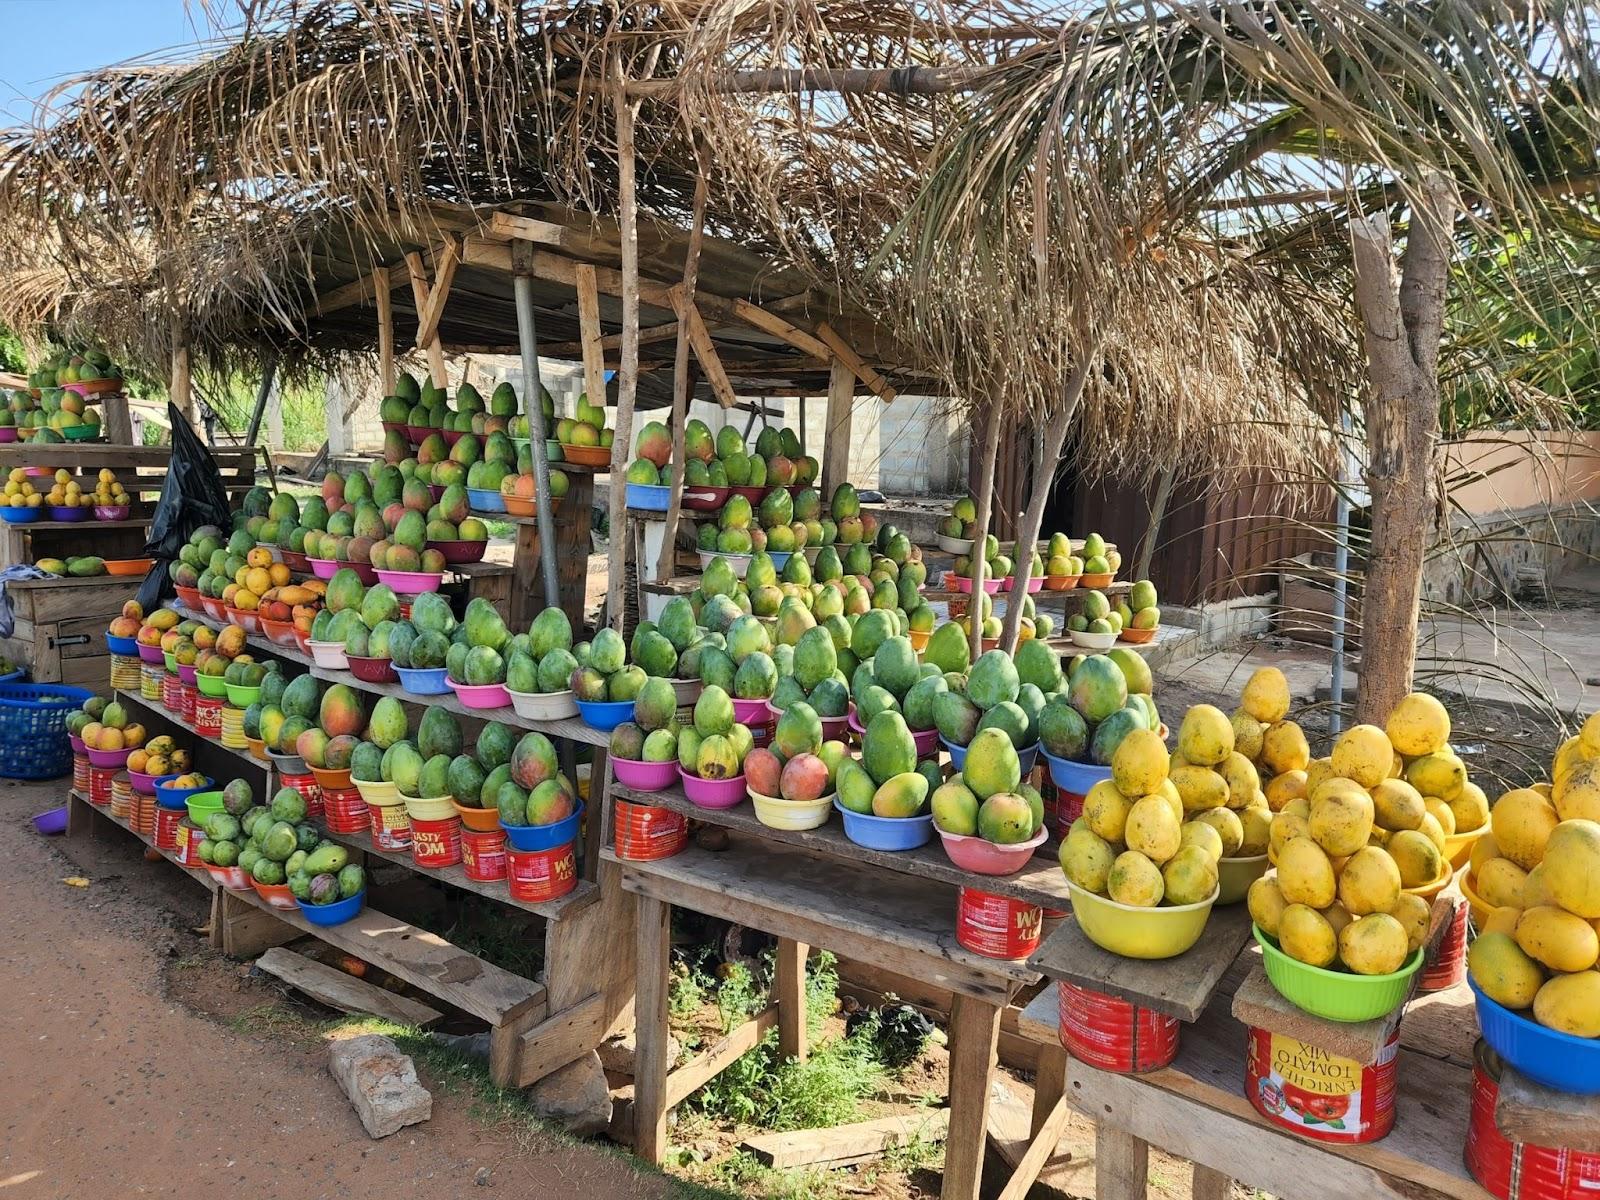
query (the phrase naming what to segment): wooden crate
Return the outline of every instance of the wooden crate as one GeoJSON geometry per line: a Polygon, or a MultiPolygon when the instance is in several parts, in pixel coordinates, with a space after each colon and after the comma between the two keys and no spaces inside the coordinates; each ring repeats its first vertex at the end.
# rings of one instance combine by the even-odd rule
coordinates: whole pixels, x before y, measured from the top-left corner
{"type": "Polygon", "coordinates": [[[141,577],[98,577],[83,579],[70,578],[10,582],[5,586],[16,620],[13,636],[3,644],[3,653],[13,661],[27,668],[34,682],[71,684],[102,690],[109,684],[110,658],[105,638],[108,623],[144,583],[141,577]]]}

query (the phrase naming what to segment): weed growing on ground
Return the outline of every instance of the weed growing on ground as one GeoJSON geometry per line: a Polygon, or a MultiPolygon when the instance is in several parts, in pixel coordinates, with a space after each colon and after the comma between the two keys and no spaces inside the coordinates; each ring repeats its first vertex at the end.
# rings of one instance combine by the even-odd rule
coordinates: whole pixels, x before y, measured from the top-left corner
{"type": "Polygon", "coordinates": [[[721,1184],[745,1196],[759,1197],[763,1200],[831,1200],[841,1194],[839,1179],[822,1169],[797,1169],[777,1170],[766,1166],[748,1151],[738,1151],[718,1165],[715,1174],[721,1184]]]}

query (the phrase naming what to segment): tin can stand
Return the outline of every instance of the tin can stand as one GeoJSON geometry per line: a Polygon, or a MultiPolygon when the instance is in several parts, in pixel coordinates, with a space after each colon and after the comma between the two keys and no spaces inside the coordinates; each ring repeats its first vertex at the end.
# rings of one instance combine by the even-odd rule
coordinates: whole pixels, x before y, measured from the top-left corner
{"type": "Polygon", "coordinates": [[[178,676],[174,673],[164,673],[162,680],[161,705],[171,713],[177,713],[181,711],[181,694],[182,684],[178,676]]]}
{"type": "Polygon", "coordinates": [[[140,669],[142,665],[141,660],[134,656],[112,654],[110,666],[110,685],[113,690],[128,691],[139,691],[141,687],[140,669]]]}
{"type": "MultiPolygon", "coordinates": [[[[1542,1145],[1509,1138],[1501,1127],[1506,1115],[1500,1105],[1505,1066],[1491,1048],[1481,1039],[1474,1048],[1470,1116],[1464,1152],[1467,1166],[1478,1183],[1500,1200],[1590,1200],[1600,1193],[1600,1122],[1592,1118],[1573,1120],[1571,1113],[1559,1122],[1539,1121],[1542,1126],[1567,1132],[1547,1134],[1549,1140],[1582,1140],[1583,1146],[1542,1145]]],[[[1558,1095],[1545,1091],[1541,1098],[1554,1103],[1558,1095]]],[[[1537,1120],[1536,1113],[1519,1113],[1537,1120]]]]}
{"type": "Polygon", "coordinates": [[[162,699],[165,674],[164,665],[141,662],[141,669],[139,691],[142,699],[158,704],[162,699]]]}
{"type": "Polygon", "coordinates": [[[244,710],[225,704],[220,713],[220,739],[223,746],[240,751],[246,749],[248,744],[244,734],[243,724],[244,710]]]}
{"type": "Polygon", "coordinates": [[[222,731],[221,715],[224,704],[222,699],[201,694],[196,697],[194,720],[194,729],[202,736],[220,740],[222,731]]]}
{"type": "Polygon", "coordinates": [[[180,687],[180,701],[179,716],[187,724],[191,726],[195,725],[195,713],[199,696],[197,685],[182,683],[180,687]]]}
{"type": "Polygon", "coordinates": [[[619,859],[633,861],[653,861],[673,856],[686,848],[688,841],[688,820],[683,815],[664,808],[619,800],[615,802],[614,823],[614,850],[619,859]]]}

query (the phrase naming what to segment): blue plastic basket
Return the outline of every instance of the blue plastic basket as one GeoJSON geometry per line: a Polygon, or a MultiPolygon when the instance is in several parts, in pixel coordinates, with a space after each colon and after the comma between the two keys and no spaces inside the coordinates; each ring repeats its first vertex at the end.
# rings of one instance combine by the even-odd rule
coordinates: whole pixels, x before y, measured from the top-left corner
{"type": "Polygon", "coordinates": [[[500,821],[510,847],[521,852],[532,852],[548,850],[571,843],[575,840],[585,805],[580,801],[570,815],[558,821],[541,825],[515,825],[500,821]]]}
{"type": "Polygon", "coordinates": [[[59,684],[2,683],[0,687],[0,777],[29,780],[51,779],[70,774],[72,767],[72,752],[65,725],[66,717],[93,695],[87,689],[59,684]]]}
{"type": "Polygon", "coordinates": [[[845,807],[836,798],[833,805],[841,815],[846,836],[851,841],[866,848],[888,852],[904,851],[918,848],[930,841],[933,829],[931,813],[908,818],[887,818],[869,814],[858,813],[845,807]]]}

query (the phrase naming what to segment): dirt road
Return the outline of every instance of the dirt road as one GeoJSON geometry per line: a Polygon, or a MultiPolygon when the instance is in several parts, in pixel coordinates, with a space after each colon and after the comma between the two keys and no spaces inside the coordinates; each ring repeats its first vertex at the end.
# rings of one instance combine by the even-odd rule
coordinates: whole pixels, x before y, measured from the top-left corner
{"type": "Polygon", "coordinates": [[[639,1174],[622,1156],[520,1127],[486,1123],[464,1094],[435,1093],[434,1119],[376,1143],[369,1139],[328,1072],[323,1046],[238,1032],[220,1015],[247,1012],[271,998],[270,990],[242,981],[240,966],[213,954],[189,929],[205,920],[204,892],[164,863],[144,863],[140,847],[124,836],[80,844],[38,837],[27,817],[58,802],[64,782],[41,786],[0,782],[0,1079],[0,1189],[11,1199],[149,1195],[213,1198],[219,1190],[362,1200],[421,1193],[440,1200],[489,1194],[666,1197],[675,1186],[654,1174],[639,1174]],[[86,889],[62,882],[73,875],[89,879],[86,889]]]}

